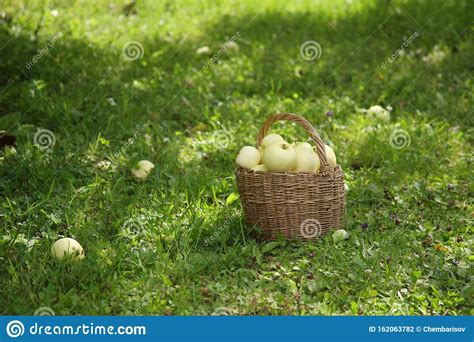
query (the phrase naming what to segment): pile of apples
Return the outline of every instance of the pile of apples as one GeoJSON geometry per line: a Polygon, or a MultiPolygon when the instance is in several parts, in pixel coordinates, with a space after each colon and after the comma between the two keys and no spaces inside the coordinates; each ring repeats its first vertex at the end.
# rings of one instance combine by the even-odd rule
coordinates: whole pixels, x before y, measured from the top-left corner
{"type": "MultiPolygon", "coordinates": [[[[306,142],[287,143],[279,134],[269,134],[262,140],[258,149],[251,146],[244,146],[240,151],[235,161],[238,166],[258,172],[272,171],[277,172],[293,171],[298,172],[318,172],[320,168],[320,160],[315,147],[306,142]]],[[[337,165],[336,156],[332,148],[325,144],[325,149],[329,165],[333,167],[337,165]]]]}

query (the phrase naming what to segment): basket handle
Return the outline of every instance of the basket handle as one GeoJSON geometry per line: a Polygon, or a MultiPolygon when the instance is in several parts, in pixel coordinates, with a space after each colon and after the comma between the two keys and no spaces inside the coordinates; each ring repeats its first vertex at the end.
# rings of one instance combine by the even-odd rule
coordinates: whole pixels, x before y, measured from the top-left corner
{"type": "Polygon", "coordinates": [[[257,149],[260,146],[262,139],[266,136],[268,131],[273,123],[277,121],[287,121],[294,122],[303,127],[304,129],[309,135],[316,145],[317,153],[320,159],[321,165],[321,169],[323,170],[329,167],[325,150],[324,144],[316,130],[311,124],[311,123],[301,116],[295,114],[289,113],[279,113],[271,116],[265,121],[258,134],[256,145],[257,149]]]}

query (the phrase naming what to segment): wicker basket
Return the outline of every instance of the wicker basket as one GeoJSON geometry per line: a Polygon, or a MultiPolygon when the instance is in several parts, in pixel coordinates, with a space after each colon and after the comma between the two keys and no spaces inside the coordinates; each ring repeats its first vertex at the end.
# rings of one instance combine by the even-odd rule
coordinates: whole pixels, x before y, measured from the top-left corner
{"type": "Polygon", "coordinates": [[[343,173],[339,165],[332,167],[328,165],[324,145],[319,135],[311,124],[307,120],[300,116],[288,113],[272,115],[266,120],[257,137],[257,149],[272,124],[277,121],[284,120],[294,122],[302,126],[315,143],[321,164],[320,172],[256,172],[242,168],[236,168],[236,176],[238,189],[248,225],[261,228],[260,237],[266,240],[273,240],[281,236],[287,239],[311,239],[324,234],[331,229],[342,228],[345,210],[345,191],[343,173]]]}

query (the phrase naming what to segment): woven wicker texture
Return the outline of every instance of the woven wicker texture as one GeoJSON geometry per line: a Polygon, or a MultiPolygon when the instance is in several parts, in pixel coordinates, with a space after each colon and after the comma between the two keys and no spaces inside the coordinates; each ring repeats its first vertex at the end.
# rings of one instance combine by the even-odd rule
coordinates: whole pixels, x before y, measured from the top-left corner
{"type": "Polygon", "coordinates": [[[274,122],[284,120],[294,122],[302,126],[314,142],[321,162],[321,168],[319,173],[305,172],[256,172],[242,168],[236,168],[236,174],[237,184],[246,219],[248,225],[260,227],[262,231],[261,237],[266,240],[274,240],[280,235],[287,239],[311,239],[324,234],[331,229],[337,229],[343,226],[345,207],[345,193],[343,173],[339,165],[332,167],[328,165],[323,142],[313,126],[304,118],[295,114],[287,113],[273,115],[266,120],[257,137],[257,148],[274,122]]]}

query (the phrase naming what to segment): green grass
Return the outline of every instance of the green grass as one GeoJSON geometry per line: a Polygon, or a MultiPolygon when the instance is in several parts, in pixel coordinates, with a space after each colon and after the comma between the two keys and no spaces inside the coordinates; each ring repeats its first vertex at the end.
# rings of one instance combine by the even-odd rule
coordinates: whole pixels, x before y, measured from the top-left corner
{"type": "MultiPolygon", "coordinates": [[[[335,314],[376,315],[383,314],[448,315],[472,314],[473,209],[472,205],[473,79],[474,57],[472,1],[337,1],[303,2],[272,1],[206,2],[182,1],[176,2],[138,1],[135,14],[124,16],[121,0],[110,6],[106,1],[65,6],[59,1],[5,1],[0,11],[0,128],[17,139],[15,148],[5,147],[0,157],[0,314],[31,314],[40,307],[49,307],[57,314],[218,314],[226,310],[235,314],[335,314]],[[324,141],[332,145],[345,172],[348,189],[346,225],[350,238],[335,244],[329,235],[310,243],[284,242],[270,245],[256,241],[245,223],[239,199],[232,201],[236,189],[233,160],[241,146],[253,143],[266,116],[279,111],[296,112],[311,121],[319,130],[324,141]],[[60,236],[73,236],[85,247],[86,257],[81,263],[58,263],[50,257],[50,244],[60,236]],[[238,31],[238,49],[228,49],[206,68],[211,56],[196,55],[197,48],[208,45],[213,54],[238,31]],[[362,110],[376,104],[393,107],[389,124],[368,119],[362,110]],[[141,158],[153,161],[156,167],[146,181],[134,181],[129,172],[141,158]],[[315,39],[322,47],[321,58],[307,63],[299,57],[302,42],[315,39]],[[40,150],[32,141],[38,128],[51,129],[57,142],[50,150],[40,150]],[[391,148],[389,135],[396,128],[405,130],[412,140],[404,149],[391,148]],[[134,61],[125,60],[122,50],[128,41],[138,41],[143,47],[143,57],[134,61]],[[416,31],[420,36],[384,69],[381,65],[416,31]],[[26,64],[61,31],[63,35],[28,70],[26,64]],[[440,48],[446,58],[431,63],[425,58],[440,48]],[[112,161],[108,168],[100,169],[97,162],[112,161]],[[335,114],[329,119],[325,113],[331,109],[335,114]]],[[[273,129],[293,141],[307,139],[302,129],[280,123],[273,129]]]]}

